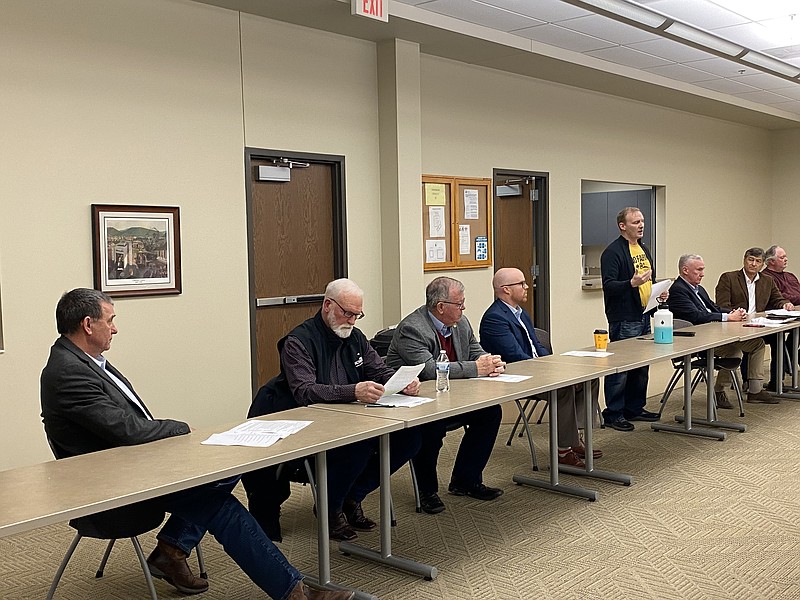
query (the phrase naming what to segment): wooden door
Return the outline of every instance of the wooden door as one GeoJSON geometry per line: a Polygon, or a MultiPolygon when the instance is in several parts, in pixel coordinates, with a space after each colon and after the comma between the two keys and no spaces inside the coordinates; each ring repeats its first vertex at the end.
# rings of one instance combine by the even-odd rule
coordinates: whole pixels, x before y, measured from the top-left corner
{"type": "Polygon", "coordinates": [[[494,186],[519,186],[519,194],[508,195],[495,192],[494,203],[494,269],[513,267],[520,269],[531,286],[525,308],[533,318],[536,326],[549,331],[549,299],[547,294],[549,275],[547,210],[547,174],[500,170],[495,170],[494,186]]]}
{"type": "Polygon", "coordinates": [[[253,354],[253,387],[254,391],[280,371],[277,342],[298,324],[315,314],[321,305],[325,286],[331,280],[345,276],[344,239],[344,208],[341,178],[343,159],[284,153],[271,155],[248,149],[248,201],[251,283],[251,330],[253,354]],[[290,181],[259,180],[259,165],[274,166],[291,162],[290,181]]]}

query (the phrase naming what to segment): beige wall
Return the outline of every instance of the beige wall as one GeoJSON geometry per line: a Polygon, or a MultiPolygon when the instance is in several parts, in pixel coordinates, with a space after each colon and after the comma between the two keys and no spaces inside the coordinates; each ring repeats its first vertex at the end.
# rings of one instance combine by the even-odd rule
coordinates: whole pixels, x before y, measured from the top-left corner
{"type": "MultiPolygon", "coordinates": [[[[38,377],[55,334],[53,310],[60,293],[75,286],[92,286],[90,208],[91,203],[165,204],[181,206],[184,292],[180,296],[117,300],[120,333],[108,355],[131,379],[156,414],[184,419],[195,425],[234,421],[244,415],[250,396],[249,316],[243,150],[245,146],[346,155],[349,274],[366,289],[364,330],[370,335],[384,325],[382,288],[381,229],[392,225],[381,220],[377,58],[374,44],[240,14],[182,0],[53,0],[48,2],[4,3],[0,9],[0,161],[0,265],[5,353],[0,355],[1,469],[49,458],[39,422],[38,377]]],[[[798,227],[791,195],[797,187],[798,135],[769,132],[671,111],[422,55],[420,59],[422,172],[489,177],[494,167],[550,172],[553,335],[557,351],[588,343],[588,332],[604,320],[601,298],[580,292],[577,276],[580,259],[579,199],[581,178],[666,185],[665,220],[670,226],[659,242],[660,275],[672,275],[678,254],[692,250],[707,256],[710,288],[721,271],[738,267],[742,248],[769,242],[773,232],[789,241],[798,227]],[[771,210],[775,187],[775,218],[758,218],[771,210]]],[[[467,285],[468,315],[476,326],[491,297],[489,269],[455,273],[467,285]]],[[[423,282],[418,255],[397,257],[407,278],[423,282]]],[[[411,195],[400,202],[419,212],[419,197],[411,195]]],[[[402,236],[421,236],[421,223],[416,231],[402,230],[402,236]]],[[[783,240],[790,254],[800,249],[783,240]]]]}

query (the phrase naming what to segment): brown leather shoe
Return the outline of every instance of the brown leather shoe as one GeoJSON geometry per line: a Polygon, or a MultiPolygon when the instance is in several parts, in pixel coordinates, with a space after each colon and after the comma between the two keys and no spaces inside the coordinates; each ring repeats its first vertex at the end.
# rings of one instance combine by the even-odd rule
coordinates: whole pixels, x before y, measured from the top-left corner
{"type": "Polygon", "coordinates": [[[373,530],[377,527],[377,523],[365,516],[360,502],[356,502],[348,499],[344,501],[343,512],[348,523],[353,529],[361,531],[369,531],[373,530]]]}
{"type": "Polygon", "coordinates": [[[563,455],[559,454],[558,461],[559,465],[564,465],[576,467],[580,468],[584,468],[585,464],[581,458],[572,450],[563,455]]]}
{"type": "Polygon", "coordinates": [[[733,407],[726,394],[725,390],[715,390],[714,395],[717,408],[722,409],[732,409],[733,407]]]}
{"type": "Polygon", "coordinates": [[[163,580],[172,585],[181,592],[187,594],[196,594],[204,592],[208,589],[209,585],[207,580],[195,576],[191,571],[186,560],[187,556],[181,549],[159,540],[156,547],[147,559],[148,567],[152,576],[163,580]]]}
{"type": "Polygon", "coordinates": [[[352,600],[356,594],[353,591],[347,590],[321,590],[309,587],[300,580],[294,588],[286,600],[352,600]]]}
{"type": "MultiPolygon", "coordinates": [[[[581,445],[572,447],[572,451],[581,459],[585,459],[586,457],[585,450],[585,446],[581,445]]],[[[597,459],[602,458],[603,454],[602,450],[593,447],[593,459],[597,459]]]]}
{"type": "Polygon", "coordinates": [[[746,402],[751,403],[780,404],[780,399],[775,396],[771,395],[763,389],[757,393],[748,393],[746,402]]]}
{"type": "Polygon", "coordinates": [[[357,534],[348,522],[343,512],[339,511],[338,513],[333,513],[329,515],[329,535],[330,539],[340,541],[350,541],[358,538],[357,534]]]}

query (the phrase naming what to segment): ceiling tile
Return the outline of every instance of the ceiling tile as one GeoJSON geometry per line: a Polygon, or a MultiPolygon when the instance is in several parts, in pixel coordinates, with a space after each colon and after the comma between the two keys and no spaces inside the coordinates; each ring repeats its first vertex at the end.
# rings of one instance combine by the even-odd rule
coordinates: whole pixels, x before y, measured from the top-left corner
{"type": "Polygon", "coordinates": [[[592,15],[560,21],[557,24],[568,29],[625,45],[637,42],[660,39],[657,35],[644,31],[632,26],[598,15],[592,15]]]}
{"type": "Polygon", "coordinates": [[[757,89],[751,86],[727,79],[721,78],[721,79],[699,82],[695,83],[697,86],[728,94],[734,94],[757,91],[757,89]]]}
{"type": "Polygon", "coordinates": [[[735,26],[714,29],[713,33],[729,40],[740,44],[752,50],[762,50],[779,46],[783,43],[775,38],[775,33],[760,23],[749,23],[735,26]]]}
{"type": "Polygon", "coordinates": [[[483,3],[528,16],[532,17],[545,22],[552,22],[592,14],[591,12],[560,1],[548,0],[479,0],[483,3]]]}
{"type": "Polygon", "coordinates": [[[587,52],[586,54],[615,63],[627,66],[641,69],[649,67],[655,67],[661,65],[668,65],[669,61],[641,52],[621,46],[614,47],[587,52]]]}
{"type": "Polygon", "coordinates": [[[685,62],[703,60],[709,58],[713,55],[675,41],[663,38],[640,43],[629,44],[628,47],[657,56],[670,61],[682,63],[685,62]]]}
{"type": "Polygon", "coordinates": [[[800,85],[795,84],[790,87],[780,88],[771,90],[776,94],[797,100],[800,100],[800,85]]]}
{"type": "MultiPolygon", "coordinates": [[[[733,80],[766,90],[776,90],[791,85],[786,80],[776,76],[765,73],[758,73],[754,74],[732,77],[730,78],[733,80]]],[[[793,86],[796,87],[800,90],[800,85],[793,86]]]]}
{"type": "Polygon", "coordinates": [[[524,29],[512,32],[517,35],[561,48],[571,50],[578,52],[584,52],[613,46],[613,42],[606,41],[595,37],[572,31],[556,25],[548,24],[524,29]]]}
{"type": "Polygon", "coordinates": [[[648,2],[647,6],[682,21],[707,29],[736,25],[748,22],[748,19],[706,0],[657,0],[652,2],[648,2]]]}
{"type": "Polygon", "coordinates": [[[421,6],[421,8],[494,29],[507,32],[513,30],[536,25],[542,23],[542,21],[501,9],[473,0],[436,0],[421,6]]]}
{"type": "Polygon", "coordinates": [[[738,63],[721,58],[717,57],[698,61],[690,61],[683,64],[723,77],[735,77],[744,75],[762,73],[758,70],[738,63]]]}
{"type": "Polygon", "coordinates": [[[719,77],[694,68],[679,64],[664,65],[666,66],[649,67],[644,69],[645,71],[664,76],[673,79],[689,83],[701,81],[707,81],[719,77]]]}

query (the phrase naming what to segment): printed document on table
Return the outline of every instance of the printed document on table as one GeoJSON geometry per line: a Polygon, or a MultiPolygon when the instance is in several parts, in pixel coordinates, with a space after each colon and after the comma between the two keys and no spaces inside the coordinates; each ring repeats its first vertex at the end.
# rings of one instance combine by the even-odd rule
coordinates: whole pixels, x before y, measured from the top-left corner
{"type": "Polygon", "coordinates": [[[589,357],[605,357],[613,355],[613,353],[605,351],[570,351],[560,354],[563,356],[589,357]]]}
{"type": "Polygon", "coordinates": [[[655,308],[658,302],[658,297],[666,291],[668,290],[672,283],[672,280],[668,279],[655,283],[653,283],[650,296],[644,311],[645,313],[655,308]]]}
{"type": "Polygon", "coordinates": [[[267,447],[309,425],[312,421],[298,421],[286,420],[266,421],[253,419],[236,426],[225,432],[212,434],[209,438],[201,443],[208,445],[234,445],[258,447],[267,447]]]}
{"type": "Polygon", "coordinates": [[[484,380],[504,382],[511,383],[516,383],[521,382],[530,378],[532,376],[517,375],[505,374],[501,374],[496,376],[491,377],[487,376],[477,378],[477,379],[484,380]]]}
{"type": "Polygon", "coordinates": [[[395,373],[384,385],[385,390],[383,396],[396,394],[404,389],[417,377],[424,367],[424,364],[409,366],[400,366],[395,373]]]}
{"type": "Polygon", "coordinates": [[[788,317],[800,317],[800,311],[796,310],[791,311],[783,309],[775,309],[771,310],[767,310],[766,313],[772,315],[788,317]]]}
{"type": "Polygon", "coordinates": [[[389,408],[400,407],[412,407],[435,401],[431,398],[414,396],[409,396],[401,394],[394,394],[392,395],[385,395],[378,400],[375,404],[370,404],[366,406],[381,406],[389,408]]]}
{"type": "Polygon", "coordinates": [[[754,325],[758,325],[766,327],[778,327],[785,323],[789,322],[793,319],[771,319],[763,317],[755,317],[757,318],[748,319],[747,323],[750,323],[754,325]]]}

